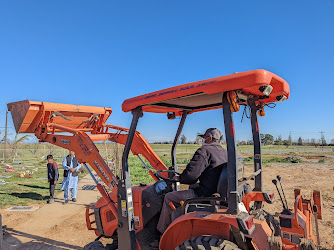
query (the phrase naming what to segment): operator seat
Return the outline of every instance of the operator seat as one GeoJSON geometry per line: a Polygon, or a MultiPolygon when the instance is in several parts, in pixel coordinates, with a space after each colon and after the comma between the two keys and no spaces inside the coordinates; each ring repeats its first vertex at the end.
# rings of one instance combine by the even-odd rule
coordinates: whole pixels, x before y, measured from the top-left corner
{"type": "MultiPolygon", "coordinates": [[[[221,171],[220,177],[218,181],[217,188],[217,193],[213,193],[211,197],[198,197],[189,199],[185,201],[185,205],[184,208],[183,213],[187,213],[197,211],[216,212],[217,208],[218,210],[218,205],[223,204],[224,204],[227,198],[227,182],[228,178],[227,173],[227,163],[222,164],[216,167],[223,169],[221,171]]],[[[172,214],[172,218],[177,217],[181,215],[180,211],[175,211],[175,215],[173,216],[172,214]]]]}
{"type": "MultiPolygon", "coordinates": [[[[187,200],[187,204],[188,203],[192,205],[186,206],[185,213],[196,211],[212,211],[216,209],[212,206],[215,205],[213,204],[226,206],[228,189],[228,178],[227,163],[222,164],[222,170],[220,176],[217,187],[217,193],[212,195],[212,197],[200,197],[187,200]],[[216,202],[213,202],[212,198],[216,200],[216,202]],[[212,204],[209,206],[207,205],[212,204]]],[[[237,168],[237,176],[238,180],[243,178],[244,166],[244,158],[238,157],[236,162],[237,168]]],[[[246,183],[237,188],[238,190],[243,197],[246,190],[249,190],[250,186],[246,183]]]]}
{"type": "Polygon", "coordinates": [[[218,182],[217,191],[221,198],[225,198],[227,199],[228,180],[227,164],[228,163],[223,164],[223,165],[219,180],[218,182]]]}
{"type": "MultiPolygon", "coordinates": [[[[222,164],[222,169],[218,183],[217,188],[217,193],[212,195],[211,197],[201,197],[193,198],[186,200],[183,208],[183,212],[181,207],[177,208],[172,214],[172,221],[182,215],[182,214],[196,211],[200,211],[215,212],[220,205],[227,206],[227,200],[228,180],[227,163],[222,164]]],[[[237,161],[237,176],[238,180],[242,179],[243,175],[244,167],[244,158],[238,156],[237,161]]],[[[243,197],[246,190],[249,190],[250,187],[249,184],[245,183],[238,188],[238,190],[243,197]]]]}
{"type": "MultiPolygon", "coordinates": [[[[227,163],[225,163],[221,173],[220,176],[218,184],[217,191],[220,195],[220,197],[228,199],[227,198],[228,182],[228,178],[227,163]]],[[[238,157],[236,162],[237,172],[237,179],[239,180],[243,178],[244,166],[245,161],[244,158],[240,157],[238,157]]]]}

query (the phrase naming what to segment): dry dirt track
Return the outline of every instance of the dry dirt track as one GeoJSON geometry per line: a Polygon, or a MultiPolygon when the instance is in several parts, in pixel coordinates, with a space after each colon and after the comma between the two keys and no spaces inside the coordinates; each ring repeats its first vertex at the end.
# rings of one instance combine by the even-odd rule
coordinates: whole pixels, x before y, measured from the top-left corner
{"type": "MultiPolygon", "coordinates": [[[[78,202],[74,204],[62,205],[62,194],[58,197],[61,198],[51,205],[46,205],[34,212],[8,212],[1,210],[3,217],[3,224],[8,226],[10,234],[5,236],[5,249],[35,250],[40,249],[54,250],[57,249],[81,249],[86,244],[95,239],[95,235],[90,231],[86,230],[84,216],[85,210],[84,205],[94,201],[98,195],[98,191],[93,191],[79,190],[78,202]]],[[[292,207],[293,201],[293,192],[294,188],[301,188],[307,199],[310,194],[311,190],[316,189],[322,191],[323,207],[323,215],[324,219],[320,221],[321,245],[330,250],[334,244],[334,193],[333,189],[334,183],[334,158],[328,157],[324,164],[319,164],[317,159],[311,159],[303,158],[303,163],[274,163],[264,164],[263,173],[263,184],[265,190],[274,190],[277,199],[278,196],[274,186],[271,181],[277,174],[281,175],[285,191],[290,207],[292,207]]],[[[278,199],[275,204],[265,206],[266,210],[270,212],[277,212],[281,210],[281,204],[278,199]]],[[[94,184],[88,175],[80,182],[79,187],[88,184],[94,184]]]]}
{"type": "Polygon", "coordinates": [[[35,212],[8,212],[1,210],[4,225],[8,227],[8,234],[4,236],[5,244],[3,249],[10,250],[14,249],[25,250],[39,250],[80,249],[86,244],[94,240],[96,237],[94,233],[86,229],[85,218],[85,205],[90,203],[96,201],[99,192],[95,190],[81,190],[82,186],[94,184],[90,176],[86,176],[79,182],[78,200],[76,203],[70,202],[66,205],[63,205],[63,193],[59,194],[54,204],[47,204],[35,212]]]}

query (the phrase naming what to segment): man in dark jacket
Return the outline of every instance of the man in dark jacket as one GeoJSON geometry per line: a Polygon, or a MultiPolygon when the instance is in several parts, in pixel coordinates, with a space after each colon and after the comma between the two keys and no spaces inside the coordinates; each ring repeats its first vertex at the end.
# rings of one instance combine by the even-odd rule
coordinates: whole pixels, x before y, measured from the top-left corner
{"type": "Polygon", "coordinates": [[[54,162],[53,157],[52,155],[48,155],[47,158],[48,164],[47,162],[48,178],[50,193],[50,198],[48,201],[48,203],[50,203],[54,202],[54,195],[55,187],[59,177],[59,173],[56,162],[54,162]]]}
{"type": "Polygon", "coordinates": [[[175,207],[180,206],[180,201],[183,201],[187,199],[198,197],[208,197],[217,192],[218,181],[223,167],[226,167],[227,159],[227,150],[221,147],[220,142],[222,138],[222,134],[217,128],[208,128],[204,135],[200,135],[203,139],[203,146],[196,151],[193,157],[185,169],[180,176],[176,176],[173,178],[177,180],[182,184],[187,184],[191,185],[188,190],[167,193],[165,196],[164,202],[157,228],[162,234],[171,223],[171,216],[172,210],[169,204],[172,202],[175,207]]]}

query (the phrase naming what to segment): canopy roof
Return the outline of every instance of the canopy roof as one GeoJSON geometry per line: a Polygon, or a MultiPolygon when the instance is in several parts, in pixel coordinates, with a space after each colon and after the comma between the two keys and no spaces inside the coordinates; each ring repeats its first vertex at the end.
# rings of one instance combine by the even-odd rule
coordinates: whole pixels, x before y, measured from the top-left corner
{"type": "Polygon", "coordinates": [[[122,109],[124,112],[128,112],[140,106],[142,106],[143,111],[147,112],[160,113],[175,112],[179,116],[183,110],[187,110],[191,112],[195,112],[213,109],[221,108],[222,96],[223,92],[235,90],[245,95],[253,95],[257,96],[265,103],[273,102],[277,101],[276,97],[283,95],[288,99],[290,93],[289,86],[287,82],[278,76],[266,70],[254,70],[250,71],[223,76],[177,86],[142,95],[125,100],[122,105],[122,109]],[[271,85],[274,88],[268,97],[263,94],[259,89],[261,86],[271,85]]]}

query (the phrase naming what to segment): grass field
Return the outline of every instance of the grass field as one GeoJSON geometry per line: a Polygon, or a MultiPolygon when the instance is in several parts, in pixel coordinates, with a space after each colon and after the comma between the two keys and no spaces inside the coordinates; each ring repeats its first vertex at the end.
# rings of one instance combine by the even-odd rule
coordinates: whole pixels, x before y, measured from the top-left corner
{"type": "MultiPolygon", "coordinates": [[[[320,190],[322,195],[324,219],[320,221],[319,227],[322,244],[326,249],[330,249],[333,244],[332,236],[334,233],[333,180],[334,149],[331,147],[318,148],[314,147],[289,147],[265,146],[262,148],[263,158],[263,189],[275,191],[271,180],[280,174],[284,181],[285,193],[289,204],[292,205],[294,201],[294,195],[293,190],[296,188],[301,188],[308,199],[311,191],[312,190],[320,190]]],[[[56,157],[56,161],[61,169],[62,158],[68,153],[68,151],[52,146],[24,144],[17,150],[14,161],[5,162],[14,166],[14,173],[5,173],[4,162],[0,162],[0,176],[7,175],[12,176],[9,178],[0,178],[8,183],[0,186],[0,208],[4,208],[15,205],[40,205],[45,204],[49,196],[48,188],[46,163],[46,155],[51,153],[56,157]],[[17,177],[18,173],[28,169],[36,169],[31,178],[21,178],[17,177]]],[[[130,154],[128,161],[129,161],[130,172],[132,185],[142,183],[153,183],[152,179],[148,174],[146,169],[138,158],[130,154]]],[[[191,158],[193,154],[200,145],[187,144],[183,145],[179,145],[176,152],[177,162],[179,169],[179,173],[183,170],[191,158]]],[[[253,171],[253,151],[252,146],[240,146],[238,149],[238,156],[245,158],[245,176],[250,175],[253,171]]],[[[153,144],[152,147],[168,168],[171,164],[171,159],[170,154],[171,148],[171,144],[153,144]]],[[[112,145],[96,144],[102,156],[109,159],[109,161],[113,158],[120,158],[114,156],[112,145]]],[[[281,203],[277,197],[277,202],[270,206],[266,206],[266,210],[272,214],[282,210],[281,203]]],[[[56,193],[60,193],[60,184],[56,188],[56,193]]],[[[59,184],[62,180],[62,169],[61,171],[59,184]]],[[[180,185],[182,189],[187,188],[186,185],[180,185]]],[[[116,163],[112,168],[119,169],[116,163]]],[[[82,225],[81,219],[76,226],[82,225]]],[[[6,222],[15,224],[16,222],[8,222],[8,217],[6,222]]],[[[10,215],[10,211],[3,214],[10,215]]],[[[81,176],[87,174],[86,170],[81,176]]],[[[0,157],[1,155],[1,144],[0,146],[0,157]]],[[[121,149],[119,153],[121,156],[121,149]]]]}
{"type": "MultiPolygon", "coordinates": [[[[60,185],[62,180],[63,172],[61,165],[62,159],[69,151],[53,146],[49,146],[44,144],[38,145],[26,144],[22,144],[18,150],[14,162],[7,163],[14,166],[14,173],[5,173],[4,162],[0,163],[0,176],[10,176],[10,178],[0,178],[7,183],[0,186],[0,208],[6,207],[12,205],[21,205],[45,203],[49,196],[48,182],[46,178],[47,174],[45,156],[50,153],[56,156],[56,161],[60,168],[60,176],[59,185],[56,186],[56,194],[60,192],[60,185]],[[33,169],[37,170],[32,174],[32,178],[19,178],[17,173],[33,169]]],[[[299,158],[300,155],[334,155],[333,148],[327,147],[323,148],[307,147],[291,147],[264,146],[262,152],[266,152],[263,156],[263,163],[278,162],[291,162],[287,155],[293,155],[293,160],[297,159],[298,162],[302,162],[299,158]]],[[[146,169],[137,157],[130,154],[129,161],[131,180],[133,185],[141,183],[153,183],[152,179],[148,174],[146,169]]],[[[178,145],[176,153],[177,157],[177,163],[181,171],[190,160],[195,151],[201,145],[187,144],[178,145]]],[[[152,144],[153,148],[168,168],[171,164],[171,159],[170,154],[172,145],[168,144],[152,144]]],[[[246,165],[252,165],[252,146],[240,146],[238,149],[239,155],[243,156],[246,160],[246,165]]],[[[98,144],[101,156],[109,155],[108,158],[113,158],[112,151],[108,145],[98,144]]],[[[324,163],[325,159],[320,159],[319,164],[324,163]]],[[[87,172],[83,172],[81,175],[87,174],[87,172]]],[[[150,164],[145,160],[146,164],[150,164]]]]}
{"type": "MultiPolygon", "coordinates": [[[[0,172],[0,176],[11,176],[8,178],[4,178],[0,177],[0,179],[4,180],[7,184],[0,185],[0,208],[11,206],[21,206],[29,204],[39,204],[44,203],[48,200],[49,196],[49,184],[47,178],[47,171],[46,164],[47,164],[45,160],[36,160],[30,159],[26,162],[22,161],[21,164],[12,164],[14,172],[5,172],[6,167],[5,169],[2,163],[1,165],[0,172]],[[32,177],[30,178],[19,177],[18,174],[26,171],[33,172],[32,177]]],[[[58,167],[60,167],[60,181],[56,186],[55,195],[60,192],[61,184],[63,173],[63,169],[61,169],[61,163],[62,162],[58,161],[58,167]]],[[[86,174],[82,173],[78,176],[81,177],[86,174]]]]}

